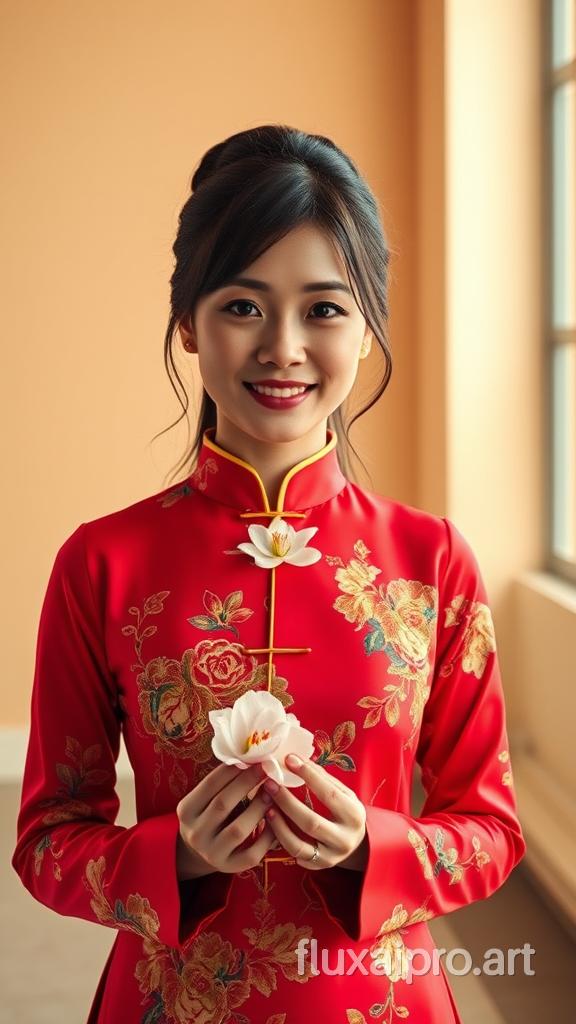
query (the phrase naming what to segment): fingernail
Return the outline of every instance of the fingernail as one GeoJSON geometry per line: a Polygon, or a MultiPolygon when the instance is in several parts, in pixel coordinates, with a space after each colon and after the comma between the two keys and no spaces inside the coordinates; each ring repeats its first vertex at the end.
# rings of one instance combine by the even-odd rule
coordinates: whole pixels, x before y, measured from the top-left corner
{"type": "Polygon", "coordinates": [[[287,764],[291,767],[298,767],[302,764],[302,760],[298,756],[294,754],[288,754],[285,760],[287,764]]]}

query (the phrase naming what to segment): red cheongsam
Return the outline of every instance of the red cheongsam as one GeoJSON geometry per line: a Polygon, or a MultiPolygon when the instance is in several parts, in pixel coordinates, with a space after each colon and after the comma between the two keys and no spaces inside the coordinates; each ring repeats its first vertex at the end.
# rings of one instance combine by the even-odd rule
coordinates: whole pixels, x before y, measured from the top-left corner
{"type": "MultiPolygon", "coordinates": [[[[390,1024],[451,1024],[460,1020],[443,967],[410,975],[411,950],[432,954],[436,948],[426,922],[495,893],[526,852],[512,782],[502,685],[487,594],[473,550],[451,520],[370,492],[347,480],[339,465],[334,430],[323,448],[285,473],[275,509],[255,468],[216,444],[212,427],[205,432],[197,467],[186,480],[113,513],[78,526],[56,553],[39,621],[29,740],[13,867],[33,897],[55,911],[117,930],[92,1003],[88,1024],[361,1024],[375,1020],[390,1024]],[[255,869],[179,882],[176,870],[177,802],[216,766],[208,711],[232,705],[248,689],[268,689],[314,736],[313,759],[355,792],[367,810],[368,861],[364,870],[301,868],[282,847],[270,851],[255,869]],[[247,542],[251,523],[270,527],[278,516],[297,530],[318,528],[309,544],[322,554],[313,564],[262,567],[237,545],[247,542]],[[115,824],[120,803],[114,787],[121,732],[134,773],[137,823],[127,828],[115,824]],[[427,797],[419,817],[412,816],[410,800],[416,761],[427,797]]],[[[306,785],[290,790],[326,817],[330,814],[306,785]]]]}

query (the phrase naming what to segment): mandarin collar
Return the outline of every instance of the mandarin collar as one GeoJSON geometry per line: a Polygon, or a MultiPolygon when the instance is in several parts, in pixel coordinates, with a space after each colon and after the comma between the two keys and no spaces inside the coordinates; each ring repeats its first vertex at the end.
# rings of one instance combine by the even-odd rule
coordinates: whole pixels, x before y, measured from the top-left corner
{"type": "Polygon", "coordinates": [[[307,509],[331,499],[343,489],[348,480],[340,468],[337,455],[337,433],[333,430],[327,429],[327,443],[319,451],[294,465],[284,476],[279,490],[276,508],[271,505],[265,486],[258,472],[251,464],[221,447],[214,440],[216,426],[205,429],[196,467],[188,481],[191,487],[211,499],[245,512],[251,511],[264,513],[307,509]]]}

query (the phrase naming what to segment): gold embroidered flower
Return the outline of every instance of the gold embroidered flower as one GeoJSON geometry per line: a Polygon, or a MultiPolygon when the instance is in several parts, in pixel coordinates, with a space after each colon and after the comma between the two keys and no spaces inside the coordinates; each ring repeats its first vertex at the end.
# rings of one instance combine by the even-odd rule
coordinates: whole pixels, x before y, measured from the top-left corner
{"type": "Polygon", "coordinates": [[[236,545],[240,550],[252,556],[256,565],[266,568],[272,568],[284,562],[299,566],[311,565],[321,558],[321,552],[317,549],[305,547],[309,541],[316,533],[319,527],[311,527],[296,531],[293,527],[277,515],[268,527],[258,524],[248,525],[248,532],[252,543],[246,542],[236,545]]]}
{"type": "Polygon", "coordinates": [[[370,956],[389,978],[393,982],[407,979],[409,971],[409,962],[412,952],[406,948],[403,936],[407,930],[406,926],[429,920],[434,916],[432,911],[427,910],[425,905],[426,901],[409,915],[402,902],[395,906],[391,917],[382,923],[376,935],[376,941],[370,948],[370,956]]]}
{"type": "Polygon", "coordinates": [[[304,784],[304,780],[284,766],[284,756],[292,751],[306,760],[312,756],[314,744],[313,734],[301,726],[296,716],[291,713],[286,713],[281,701],[268,691],[249,690],[236,699],[233,706],[210,711],[208,716],[215,733],[211,744],[214,755],[226,764],[233,764],[244,770],[254,763],[261,763],[266,773],[278,783],[293,788],[304,784]]]}

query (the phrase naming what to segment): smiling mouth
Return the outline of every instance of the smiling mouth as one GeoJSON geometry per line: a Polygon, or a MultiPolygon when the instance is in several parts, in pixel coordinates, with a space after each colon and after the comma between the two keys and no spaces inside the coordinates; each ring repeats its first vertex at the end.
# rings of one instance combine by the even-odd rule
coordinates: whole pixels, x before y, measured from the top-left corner
{"type": "MultiPolygon", "coordinates": [[[[279,384],[274,388],[270,385],[266,384],[265,387],[272,391],[289,391],[293,390],[296,391],[296,388],[291,386],[279,384]]],[[[266,393],[261,391],[260,391],[247,381],[242,381],[245,388],[249,391],[255,391],[259,394],[266,393]]],[[[301,393],[305,391],[312,391],[313,388],[318,387],[318,384],[308,384],[301,393]]],[[[298,392],[301,388],[297,388],[298,392]]]]}

